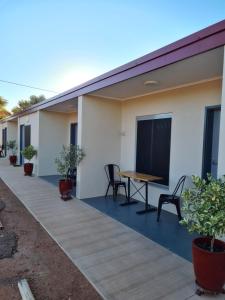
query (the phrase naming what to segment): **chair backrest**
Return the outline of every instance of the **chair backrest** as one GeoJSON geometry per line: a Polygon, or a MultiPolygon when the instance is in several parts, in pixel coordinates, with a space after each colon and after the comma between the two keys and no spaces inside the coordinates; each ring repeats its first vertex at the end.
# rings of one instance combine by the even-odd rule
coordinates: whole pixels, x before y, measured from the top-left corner
{"type": "Polygon", "coordinates": [[[182,193],[186,177],[184,174],[182,177],[181,176],[174,190],[172,195],[175,196],[178,194],[179,191],[179,197],[182,193]]]}
{"type": "Polygon", "coordinates": [[[104,166],[105,171],[108,181],[112,183],[115,182],[116,178],[116,176],[120,171],[120,169],[118,165],[114,164],[108,164],[104,166]]]}

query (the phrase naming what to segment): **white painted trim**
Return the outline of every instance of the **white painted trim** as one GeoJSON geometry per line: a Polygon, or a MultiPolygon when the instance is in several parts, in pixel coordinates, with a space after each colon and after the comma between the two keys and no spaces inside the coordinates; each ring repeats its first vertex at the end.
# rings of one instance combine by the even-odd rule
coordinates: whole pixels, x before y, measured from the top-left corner
{"type": "Polygon", "coordinates": [[[121,98],[112,97],[108,96],[104,96],[97,94],[85,94],[87,95],[97,99],[98,98],[105,99],[114,100],[123,101],[123,99],[121,98]]]}
{"type": "Polygon", "coordinates": [[[161,114],[145,115],[141,116],[137,116],[136,119],[137,121],[158,119],[172,118],[172,113],[159,113],[161,114]]]}

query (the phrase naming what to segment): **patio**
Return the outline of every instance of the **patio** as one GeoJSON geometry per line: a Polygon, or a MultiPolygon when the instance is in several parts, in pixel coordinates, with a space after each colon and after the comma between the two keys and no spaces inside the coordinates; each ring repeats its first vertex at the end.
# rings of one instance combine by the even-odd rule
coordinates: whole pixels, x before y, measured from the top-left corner
{"type": "Polygon", "coordinates": [[[191,246],[191,242],[195,235],[188,233],[187,229],[179,224],[178,219],[176,215],[165,211],[163,211],[159,222],[156,221],[156,212],[140,215],[136,214],[136,211],[143,209],[144,203],[139,201],[138,204],[123,207],[119,204],[125,201],[125,196],[119,195],[116,201],[113,201],[112,196],[104,197],[97,197],[83,200],[84,202],[109,216],[118,221],[131,228],[157,243],[171,251],[176,254],[188,260],[188,261],[192,261],[191,246]]]}
{"type": "MultiPolygon", "coordinates": [[[[88,279],[104,299],[132,299],[137,300],[146,299],[169,299],[173,300],[200,299],[195,294],[194,277],[191,263],[161,246],[157,243],[106,215],[87,204],[90,200],[81,201],[76,199],[66,202],[61,201],[56,186],[36,177],[24,177],[22,167],[14,168],[8,165],[8,161],[0,159],[0,176],[30,212],[42,225],[74,263],[88,279]]],[[[166,218],[163,213],[161,222],[158,226],[163,230],[166,218]]],[[[116,206],[109,197],[103,206],[112,203],[116,206]]],[[[130,209],[125,208],[124,213],[132,215],[130,209]]],[[[212,297],[202,295],[201,299],[207,299],[212,297]]],[[[219,296],[215,299],[223,299],[223,296],[219,296]]],[[[148,220],[154,215],[149,215],[148,220]]]]}
{"type": "MultiPolygon", "coordinates": [[[[178,255],[186,259],[191,262],[192,261],[191,244],[192,239],[197,236],[189,233],[185,227],[179,224],[177,216],[164,210],[161,216],[160,222],[156,222],[156,212],[143,215],[136,215],[137,210],[143,209],[144,203],[139,201],[137,205],[133,205],[124,207],[120,206],[120,203],[125,202],[125,197],[120,194],[114,202],[112,196],[104,197],[95,197],[82,200],[89,205],[116,220],[129,227],[178,255]]],[[[59,175],[54,175],[50,176],[41,176],[42,179],[56,186],[58,186],[59,175]]],[[[74,198],[76,195],[76,189],[74,186],[73,193],[74,198]]]]}

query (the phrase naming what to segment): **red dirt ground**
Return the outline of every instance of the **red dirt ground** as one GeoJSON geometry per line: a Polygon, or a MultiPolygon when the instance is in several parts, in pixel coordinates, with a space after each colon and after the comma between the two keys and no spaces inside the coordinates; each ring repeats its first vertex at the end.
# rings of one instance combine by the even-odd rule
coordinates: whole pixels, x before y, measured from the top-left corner
{"type": "Polygon", "coordinates": [[[18,246],[17,251],[12,258],[0,259],[0,300],[21,300],[17,285],[18,280],[25,278],[27,279],[31,288],[33,294],[36,300],[100,300],[101,298],[96,291],[78,269],[63,252],[59,247],[51,238],[48,234],[26,209],[12,192],[8,188],[0,179],[0,199],[5,202],[6,208],[0,212],[0,217],[6,231],[14,231],[18,238],[18,246]]]}

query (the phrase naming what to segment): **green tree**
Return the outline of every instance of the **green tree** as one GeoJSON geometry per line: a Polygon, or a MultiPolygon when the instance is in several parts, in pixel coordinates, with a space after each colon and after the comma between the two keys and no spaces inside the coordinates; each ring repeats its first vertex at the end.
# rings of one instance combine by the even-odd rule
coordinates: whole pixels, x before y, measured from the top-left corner
{"type": "Polygon", "coordinates": [[[4,98],[0,96],[0,119],[2,119],[10,115],[10,113],[6,110],[5,106],[7,105],[8,101],[4,99],[4,98]]]}
{"type": "Polygon", "coordinates": [[[31,95],[28,100],[21,100],[19,101],[17,106],[12,109],[13,114],[15,114],[23,111],[33,105],[43,101],[46,99],[44,95],[37,96],[35,95],[31,95]]]}

